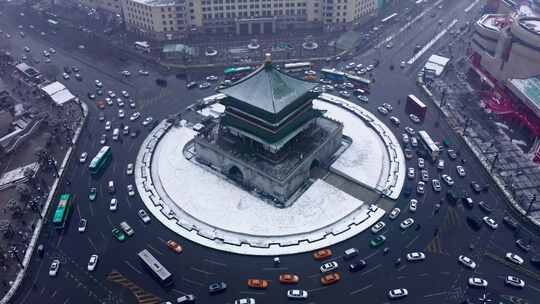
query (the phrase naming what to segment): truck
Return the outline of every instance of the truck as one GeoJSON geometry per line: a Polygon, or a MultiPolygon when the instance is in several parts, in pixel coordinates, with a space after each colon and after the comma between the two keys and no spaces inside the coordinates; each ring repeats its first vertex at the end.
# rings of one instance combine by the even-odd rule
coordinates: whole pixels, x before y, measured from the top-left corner
{"type": "Polygon", "coordinates": [[[411,94],[407,96],[407,97],[405,110],[407,114],[413,114],[417,116],[420,120],[424,120],[427,109],[427,106],[418,98],[414,95],[411,94]]]}

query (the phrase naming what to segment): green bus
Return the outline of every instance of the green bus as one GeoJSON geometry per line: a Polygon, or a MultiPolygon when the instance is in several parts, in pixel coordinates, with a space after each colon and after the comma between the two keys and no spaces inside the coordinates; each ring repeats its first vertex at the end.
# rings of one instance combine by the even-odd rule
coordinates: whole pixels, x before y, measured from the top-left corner
{"type": "Polygon", "coordinates": [[[254,70],[253,68],[249,66],[244,66],[246,67],[236,67],[238,68],[232,67],[226,68],[224,71],[224,75],[226,80],[230,80],[234,81],[246,76],[254,70]]]}
{"type": "Polygon", "coordinates": [[[65,226],[67,218],[68,217],[71,206],[71,195],[69,194],[63,194],[60,196],[60,200],[54,213],[53,218],[53,225],[58,229],[63,229],[65,226]]]}
{"type": "Polygon", "coordinates": [[[97,174],[100,172],[111,156],[112,150],[110,146],[103,146],[100,150],[92,160],[89,165],[89,167],[91,174],[97,174]]]}

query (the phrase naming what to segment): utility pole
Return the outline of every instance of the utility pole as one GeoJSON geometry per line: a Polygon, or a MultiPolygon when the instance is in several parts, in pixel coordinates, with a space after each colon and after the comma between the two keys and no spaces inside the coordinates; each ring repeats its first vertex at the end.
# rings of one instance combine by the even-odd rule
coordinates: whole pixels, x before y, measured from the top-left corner
{"type": "Polygon", "coordinates": [[[464,128],[463,132],[463,136],[467,136],[466,135],[467,130],[470,125],[471,119],[467,117],[466,119],[464,128]]]}
{"type": "Polygon", "coordinates": [[[531,200],[528,207],[525,215],[528,216],[531,210],[533,205],[536,201],[536,194],[534,194],[533,196],[532,194],[531,200]]]}
{"type": "Polygon", "coordinates": [[[490,173],[494,171],[493,170],[495,167],[496,163],[498,160],[499,156],[499,152],[497,152],[492,162],[490,169],[490,173]]]}

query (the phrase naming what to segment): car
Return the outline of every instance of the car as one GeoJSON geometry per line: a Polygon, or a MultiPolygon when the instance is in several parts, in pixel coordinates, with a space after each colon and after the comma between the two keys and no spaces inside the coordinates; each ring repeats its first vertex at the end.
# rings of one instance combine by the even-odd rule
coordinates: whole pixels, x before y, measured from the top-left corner
{"type": "Polygon", "coordinates": [[[131,184],[129,184],[126,186],[128,195],[129,196],[131,197],[135,195],[135,193],[134,186],[131,184]]]}
{"type": "Polygon", "coordinates": [[[133,163],[129,163],[127,164],[126,175],[133,175],[134,169],[134,167],[133,163]]]}
{"type": "Polygon", "coordinates": [[[503,216],[503,222],[512,230],[517,230],[519,227],[519,225],[517,221],[513,218],[509,216],[505,216],[504,218],[503,216]]]}
{"type": "Polygon", "coordinates": [[[477,193],[480,193],[482,190],[482,186],[481,188],[480,184],[475,181],[471,181],[470,186],[471,184],[471,188],[477,193]]]}
{"type": "Polygon", "coordinates": [[[321,284],[325,285],[329,285],[333,284],[337,282],[341,279],[341,277],[339,273],[331,273],[323,276],[320,280],[321,284]]]}
{"type": "Polygon", "coordinates": [[[132,75],[131,74],[128,70],[125,70],[121,71],[121,73],[124,77],[128,77],[132,75]]]}
{"type": "Polygon", "coordinates": [[[393,110],[393,108],[390,104],[386,103],[384,103],[381,105],[389,111],[389,112],[393,110]]]}
{"type": "Polygon", "coordinates": [[[405,297],[408,295],[408,290],[404,288],[398,288],[400,289],[395,289],[388,291],[388,297],[391,299],[397,299],[405,297]]]}
{"type": "Polygon", "coordinates": [[[381,221],[379,221],[371,227],[371,232],[375,234],[379,232],[383,229],[384,229],[386,225],[385,222],[381,221]]]}
{"type": "Polygon", "coordinates": [[[364,260],[359,260],[359,261],[351,263],[348,267],[350,272],[357,272],[363,269],[367,266],[367,262],[364,260]]]}
{"type": "Polygon", "coordinates": [[[149,71],[145,70],[141,70],[143,69],[139,70],[138,69],[138,74],[144,76],[149,76],[149,71]]]}
{"type": "Polygon", "coordinates": [[[457,155],[456,151],[452,149],[448,149],[447,152],[448,155],[451,160],[453,160],[457,159],[457,155]]]}
{"type": "Polygon", "coordinates": [[[105,99],[105,100],[107,104],[107,105],[112,106],[114,104],[112,99],[108,97],[106,98],[105,99]]]}
{"type": "Polygon", "coordinates": [[[141,113],[139,112],[134,112],[130,117],[130,121],[134,121],[138,119],[141,115],[141,113]]]}
{"type": "Polygon", "coordinates": [[[283,284],[295,284],[299,282],[299,276],[295,274],[281,274],[279,277],[279,282],[283,284]]]}
{"type": "Polygon", "coordinates": [[[147,119],[146,117],[142,123],[143,126],[147,126],[148,125],[153,121],[153,118],[151,117],[147,117],[147,119]]]}
{"type": "Polygon", "coordinates": [[[418,145],[418,140],[415,136],[411,136],[410,138],[411,146],[413,147],[417,147],[418,145]]]}
{"type": "Polygon", "coordinates": [[[414,223],[415,222],[414,219],[410,218],[408,218],[404,220],[400,223],[400,228],[403,230],[405,230],[412,226],[414,223]]]}
{"type": "Polygon", "coordinates": [[[374,248],[379,247],[381,245],[386,241],[386,237],[383,235],[379,235],[372,239],[370,241],[370,246],[374,248]]]}
{"type": "Polygon", "coordinates": [[[133,101],[132,100],[129,104],[129,106],[131,109],[135,109],[136,107],[136,103],[133,101]]]}
{"type": "Polygon", "coordinates": [[[70,79],[70,78],[69,74],[65,73],[62,73],[62,77],[66,80],[70,79]]]}
{"type": "Polygon", "coordinates": [[[457,172],[460,177],[465,177],[466,175],[466,173],[464,167],[460,166],[456,166],[456,168],[457,172]]]}
{"type": "Polygon", "coordinates": [[[442,180],[446,182],[445,183],[449,186],[455,185],[454,184],[454,180],[451,178],[452,177],[446,174],[442,174],[444,175],[441,175],[442,180]]]}
{"type": "Polygon", "coordinates": [[[426,255],[422,252],[409,252],[411,253],[407,253],[406,257],[407,261],[411,262],[420,261],[424,260],[426,257],[426,255]]]}
{"type": "Polygon", "coordinates": [[[407,171],[407,177],[410,179],[414,179],[415,177],[415,169],[413,167],[409,167],[407,171]]]}
{"type": "Polygon", "coordinates": [[[518,288],[522,288],[525,286],[525,282],[521,279],[517,277],[508,275],[510,276],[508,276],[505,277],[505,284],[510,286],[518,288]]]}
{"type": "Polygon", "coordinates": [[[120,140],[119,139],[119,130],[118,128],[114,128],[113,130],[112,139],[116,141],[120,140]]]}
{"type": "Polygon", "coordinates": [[[354,248],[350,248],[344,251],[343,259],[346,260],[350,260],[354,258],[359,255],[359,251],[358,249],[353,247],[354,248]]]}
{"type": "Polygon", "coordinates": [[[509,252],[508,251],[505,256],[508,260],[518,265],[519,265],[523,264],[524,260],[519,255],[509,252]]]}
{"type": "Polygon", "coordinates": [[[129,98],[130,96],[128,92],[124,90],[123,91],[122,89],[121,94],[124,98],[129,98]]]}
{"type": "Polygon", "coordinates": [[[88,91],[87,96],[88,98],[92,100],[96,98],[96,94],[89,92],[88,91]]]}
{"type": "Polygon", "coordinates": [[[214,294],[225,291],[227,287],[227,284],[224,282],[217,282],[209,284],[208,289],[208,290],[210,294],[214,294]]]}
{"type": "Polygon", "coordinates": [[[377,111],[383,115],[387,115],[389,112],[385,107],[379,106],[378,108],[377,106],[377,111]]]}
{"type": "Polygon", "coordinates": [[[351,97],[351,93],[347,91],[343,90],[339,92],[339,95],[342,97],[348,98],[351,97]]]}
{"type": "Polygon", "coordinates": [[[176,299],[176,303],[178,304],[183,303],[195,303],[196,298],[195,295],[191,294],[187,294],[187,295],[182,296],[176,299]]]}
{"type": "Polygon", "coordinates": [[[411,212],[415,212],[417,210],[418,202],[416,199],[411,199],[409,202],[409,211],[411,212]]]}
{"type": "Polygon", "coordinates": [[[290,299],[307,299],[308,297],[308,292],[304,290],[292,289],[294,290],[288,290],[287,293],[287,297],[290,299]]]}
{"type": "Polygon", "coordinates": [[[356,96],[358,100],[364,103],[368,103],[369,102],[369,98],[367,96],[363,95],[358,95],[356,96]]]}
{"type": "Polygon", "coordinates": [[[111,121],[106,121],[105,125],[105,129],[106,131],[111,130],[111,121]]]}
{"type": "Polygon", "coordinates": [[[468,282],[469,286],[479,288],[484,288],[488,286],[488,282],[485,280],[481,278],[476,277],[472,277],[468,279],[468,282]]]}
{"type": "Polygon", "coordinates": [[[79,81],[82,81],[82,77],[79,73],[75,73],[77,74],[74,74],[75,79],[79,81]]]}
{"type": "Polygon", "coordinates": [[[409,144],[409,136],[407,134],[403,133],[402,135],[402,139],[403,143],[407,144],[408,142],[409,144]]]}
{"type": "Polygon", "coordinates": [[[401,126],[400,125],[400,121],[397,117],[393,116],[390,116],[390,120],[393,125],[397,127],[401,126]]]}
{"type": "Polygon", "coordinates": [[[490,227],[490,228],[494,230],[498,228],[498,225],[494,219],[487,216],[485,216],[481,219],[483,219],[484,223],[490,227]]]}
{"type": "Polygon", "coordinates": [[[234,301],[234,304],[255,304],[256,302],[254,298],[241,298],[243,299],[238,299],[234,301]]]}
{"type": "Polygon", "coordinates": [[[47,51],[46,50],[42,51],[43,56],[45,57],[49,57],[50,55],[51,54],[47,51]]]}
{"type": "Polygon", "coordinates": [[[480,201],[478,204],[480,208],[480,209],[489,214],[492,213],[493,209],[489,204],[483,201],[480,201]]]}
{"type": "Polygon", "coordinates": [[[532,248],[531,242],[532,240],[527,241],[523,239],[519,239],[515,242],[518,247],[526,252],[529,252],[532,248]]]}
{"type": "Polygon", "coordinates": [[[97,195],[97,189],[95,187],[91,187],[93,188],[90,188],[89,195],[88,197],[90,201],[94,201],[96,199],[97,195]]]}
{"type": "Polygon", "coordinates": [[[118,107],[124,107],[125,104],[121,98],[118,98],[116,99],[118,107]]]}
{"type": "Polygon", "coordinates": [[[125,117],[125,113],[124,110],[120,109],[118,111],[118,116],[119,118],[123,118],[125,117]]]}
{"type": "Polygon", "coordinates": [[[108,93],[107,94],[111,99],[116,98],[116,95],[114,91],[110,90],[106,92],[108,93]]]}
{"type": "Polygon", "coordinates": [[[408,159],[412,159],[413,155],[413,153],[411,149],[405,148],[404,150],[405,158],[408,159]]]}
{"type": "Polygon", "coordinates": [[[126,237],[125,233],[119,229],[115,227],[111,231],[114,237],[120,242],[121,242],[125,241],[126,237]]]}
{"type": "Polygon", "coordinates": [[[420,123],[421,121],[419,117],[414,114],[409,114],[409,118],[412,122],[416,123],[420,123]]]}
{"type": "Polygon", "coordinates": [[[415,134],[415,130],[413,128],[409,127],[405,127],[405,131],[410,135],[414,135],[415,134]]]}
{"type": "Polygon", "coordinates": [[[248,279],[247,283],[248,287],[256,289],[265,289],[269,286],[269,282],[267,280],[259,279],[248,279]]]}
{"type": "Polygon", "coordinates": [[[151,220],[151,219],[147,213],[144,209],[139,209],[137,213],[139,217],[143,222],[145,224],[149,223],[151,220]]]}
{"type": "Polygon", "coordinates": [[[84,153],[81,153],[79,161],[81,162],[79,163],[85,163],[87,161],[88,153],[86,152],[82,152],[84,153]]]}
{"type": "Polygon", "coordinates": [[[437,179],[432,179],[432,186],[434,191],[439,192],[441,191],[441,184],[439,180],[437,179]]]}
{"type": "MultiPolygon", "coordinates": [[[[173,240],[168,240],[166,243],[167,247],[173,251],[174,252],[178,254],[182,252],[183,250],[182,246],[175,241],[173,240]]],[[[144,223],[144,220],[143,221],[144,223]]]]}
{"type": "Polygon", "coordinates": [[[106,140],[107,138],[106,134],[102,134],[100,139],[100,143],[101,145],[105,145],[106,144],[106,140]]]}
{"type": "Polygon", "coordinates": [[[219,77],[214,75],[210,75],[205,78],[207,81],[215,81],[219,80],[219,77]]]}
{"type": "Polygon", "coordinates": [[[53,48],[49,48],[49,52],[52,54],[55,54],[56,52],[57,51],[53,48]]]}
{"type": "Polygon", "coordinates": [[[99,80],[95,80],[94,83],[97,88],[102,88],[103,86],[102,82],[99,80]]]}
{"type": "Polygon", "coordinates": [[[51,264],[49,268],[49,276],[54,277],[56,276],[59,270],[60,266],[60,261],[58,259],[54,259],[51,264]]]}
{"type": "Polygon", "coordinates": [[[329,272],[334,270],[338,268],[338,263],[334,261],[323,264],[323,265],[320,266],[320,271],[323,273],[329,272]]]}
{"type": "Polygon", "coordinates": [[[127,135],[129,134],[129,130],[130,130],[128,125],[124,125],[122,132],[123,135],[127,135]]]}
{"type": "Polygon", "coordinates": [[[442,170],[444,169],[445,165],[445,164],[444,160],[440,159],[437,162],[437,166],[436,164],[437,169],[442,170]]]}
{"type": "Polygon", "coordinates": [[[30,52],[31,51],[29,47],[27,46],[26,46],[22,49],[26,52],[30,52]]]}
{"type": "Polygon", "coordinates": [[[322,249],[317,251],[314,253],[313,254],[314,259],[317,260],[323,260],[331,256],[332,255],[332,251],[328,248],[324,249],[322,249]]]}
{"type": "Polygon", "coordinates": [[[199,89],[206,89],[210,87],[212,85],[208,82],[203,82],[198,85],[199,89]]]}
{"type": "Polygon", "coordinates": [[[424,158],[420,157],[419,157],[417,161],[418,165],[419,168],[423,169],[425,166],[425,162],[424,158]]]}
{"type": "Polygon", "coordinates": [[[131,237],[135,232],[133,228],[125,221],[121,221],[119,225],[121,230],[128,236],[131,237]]]}
{"type": "Polygon", "coordinates": [[[424,169],[425,170],[421,170],[421,178],[423,182],[428,182],[429,180],[429,173],[428,171],[424,169]]]}
{"type": "Polygon", "coordinates": [[[74,73],[79,73],[80,71],[80,69],[78,67],[74,66],[72,66],[71,69],[74,73]]]}
{"type": "Polygon", "coordinates": [[[87,220],[85,218],[81,218],[79,222],[78,229],[79,232],[81,233],[85,232],[87,225],[87,220]]]}
{"type": "Polygon", "coordinates": [[[99,257],[97,254],[92,254],[89,260],[87,267],[88,271],[90,271],[90,272],[94,271],[97,265],[99,257]]]}
{"type": "Polygon", "coordinates": [[[396,208],[393,208],[389,214],[389,218],[392,220],[396,219],[399,215],[401,211],[399,208],[395,207],[396,208]]]}
{"type": "Polygon", "coordinates": [[[425,182],[421,181],[420,180],[417,184],[416,191],[418,194],[423,195],[425,192],[425,182]]]}
{"type": "Polygon", "coordinates": [[[459,255],[458,258],[459,263],[460,263],[466,267],[471,269],[474,270],[477,266],[477,265],[473,260],[468,257],[463,255],[459,255]]]}
{"type": "Polygon", "coordinates": [[[116,211],[118,208],[118,202],[116,198],[112,198],[109,205],[109,210],[112,211],[116,211]]]}

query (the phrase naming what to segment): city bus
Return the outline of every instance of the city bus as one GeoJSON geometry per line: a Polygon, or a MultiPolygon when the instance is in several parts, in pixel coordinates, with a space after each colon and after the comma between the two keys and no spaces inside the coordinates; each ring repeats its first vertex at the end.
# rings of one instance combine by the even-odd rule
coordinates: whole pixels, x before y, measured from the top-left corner
{"type": "Polygon", "coordinates": [[[439,148],[432,139],[426,131],[422,130],[418,131],[418,133],[420,137],[420,142],[422,146],[428,153],[433,161],[437,159],[439,156],[440,150],[439,148]]]}
{"type": "Polygon", "coordinates": [[[111,156],[112,152],[111,153],[112,150],[110,146],[103,146],[100,150],[92,160],[89,165],[89,167],[91,174],[97,174],[100,172],[111,156]]]}
{"type": "Polygon", "coordinates": [[[349,81],[355,85],[356,86],[364,90],[365,91],[369,92],[372,82],[371,80],[357,76],[349,74],[344,75],[347,79],[349,81]]]}
{"type": "Polygon", "coordinates": [[[134,44],[135,49],[145,52],[150,52],[151,49],[149,43],[146,41],[135,41],[134,44]]]}
{"type": "Polygon", "coordinates": [[[155,278],[163,286],[169,286],[173,284],[173,276],[146,248],[138,253],[138,256],[144,266],[155,278]]]}
{"type": "Polygon", "coordinates": [[[312,63],[308,62],[299,62],[295,63],[288,63],[284,65],[284,68],[285,72],[290,73],[294,73],[307,71],[312,70],[313,66],[312,63]]]}
{"type": "Polygon", "coordinates": [[[394,13],[390,15],[381,20],[381,23],[387,23],[391,21],[396,18],[398,14],[396,13],[394,13]]]}
{"type": "Polygon", "coordinates": [[[71,195],[69,194],[61,194],[60,199],[56,209],[53,215],[53,219],[52,220],[53,224],[56,228],[57,229],[63,229],[65,226],[67,218],[68,217],[71,206],[71,195]]]}
{"type": "Polygon", "coordinates": [[[226,80],[233,80],[233,81],[237,80],[246,76],[253,71],[253,68],[249,66],[244,66],[246,67],[239,67],[235,68],[235,67],[226,68],[224,71],[224,75],[226,80]]]}
{"type": "Polygon", "coordinates": [[[322,77],[328,80],[330,80],[340,82],[344,81],[345,77],[345,73],[338,70],[332,69],[321,69],[321,73],[322,77]]]}

